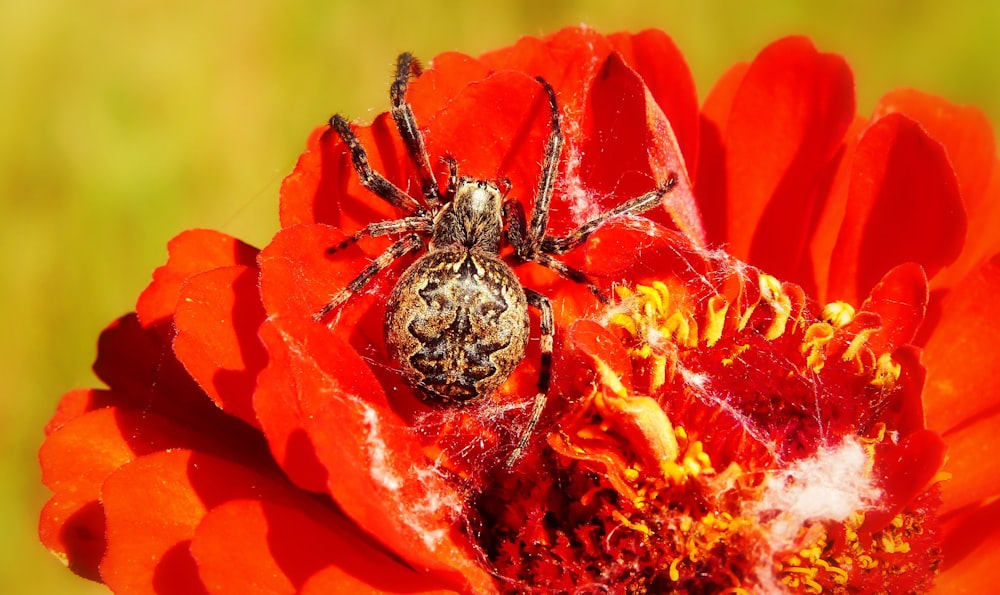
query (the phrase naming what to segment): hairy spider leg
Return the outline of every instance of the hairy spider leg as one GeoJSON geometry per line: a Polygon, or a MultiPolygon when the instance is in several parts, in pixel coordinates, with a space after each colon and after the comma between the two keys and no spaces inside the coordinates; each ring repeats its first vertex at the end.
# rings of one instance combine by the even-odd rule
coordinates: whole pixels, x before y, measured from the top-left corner
{"type": "Polygon", "coordinates": [[[528,304],[539,310],[540,316],[540,349],[541,353],[537,392],[529,420],[523,429],[520,437],[514,449],[508,457],[505,464],[509,468],[513,466],[523,453],[532,434],[539,421],[546,404],[548,391],[550,386],[554,330],[554,319],[551,304],[545,296],[528,288],[524,288],[528,304]]]}
{"type": "Polygon", "coordinates": [[[390,204],[411,214],[422,214],[427,211],[418,201],[380,174],[372,169],[369,163],[367,153],[354,133],[348,121],[339,114],[335,114],[329,121],[330,125],[339,135],[348,148],[354,168],[362,185],[367,189],[390,204]]]}
{"type": "Polygon", "coordinates": [[[433,210],[439,205],[441,200],[435,174],[431,166],[430,159],[422,134],[417,124],[410,104],[406,102],[406,92],[410,77],[420,76],[422,70],[419,63],[411,54],[405,52],[398,55],[395,79],[390,88],[391,113],[408,153],[416,166],[423,195],[429,208],[433,210]]]}
{"type": "Polygon", "coordinates": [[[593,232],[606,222],[626,214],[639,214],[660,204],[663,196],[667,194],[677,184],[675,175],[670,175],[667,181],[656,189],[638,197],[629,200],[614,208],[604,212],[586,222],[564,237],[545,236],[541,242],[541,253],[561,255],[584,243],[593,232]]]}
{"type": "Polygon", "coordinates": [[[404,233],[423,232],[429,232],[433,226],[433,219],[427,216],[413,216],[394,220],[373,222],[360,229],[336,245],[331,247],[326,250],[327,255],[331,255],[356,243],[363,237],[377,237],[385,235],[395,235],[404,233]]]}
{"type": "MultiPolygon", "coordinates": [[[[603,303],[609,302],[607,296],[582,272],[540,251],[536,251],[527,261],[535,262],[551,269],[561,276],[577,283],[584,285],[603,303]]],[[[525,216],[522,205],[516,200],[512,199],[505,202],[503,206],[503,216],[507,224],[507,240],[514,247],[516,256],[521,247],[525,246],[527,234],[525,216]]]]}
{"type": "Polygon", "coordinates": [[[539,249],[547,227],[549,210],[558,168],[564,143],[555,91],[551,85],[541,77],[535,77],[547,95],[550,112],[550,131],[547,143],[531,215],[530,226],[520,245],[515,245],[515,253],[523,260],[533,260],[539,249]]]}
{"type": "Polygon", "coordinates": [[[377,274],[389,266],[393,261],[409,252],[417,250],[423,246],[423,241],[418,234],[414,233],[405,236],[392,244],[389,248],[368,265],[345,287],[332,296],[330,302],[314,315],[314,320],[321,322],[332,311],[347,301],[351,296],[356,294],[377,274]]]}

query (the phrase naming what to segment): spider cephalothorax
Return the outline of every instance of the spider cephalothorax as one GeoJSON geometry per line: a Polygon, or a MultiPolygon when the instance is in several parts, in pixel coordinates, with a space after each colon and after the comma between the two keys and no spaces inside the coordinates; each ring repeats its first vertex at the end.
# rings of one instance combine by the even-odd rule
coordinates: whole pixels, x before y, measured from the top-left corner
{"type": "Polygon", "coordinates": [[[387,304],[385,326],[387,349],[411,384],[430,402],[440,405],[472,403],[497,391],[523,358],[529,337],[528,305],[540,312],[540,365],[538,388],[531,417],[506,463],[513,464],[525,447],[545,405],[549,385],[554,328],[551,304],[544,295],[523,286],[499,252],[505,235],[516,262],[536,262],[571,280],[587,285],[599,299],[606,300],[601,291],[581,272],[552,257],[579,247],[602,223],[620,215],[640,213],[657,205],[676,182],[673,176],[654,190],[598,215],[564,237],[547,236],[548,213],[563,144],[560,116],[554,88],[542,78],[536,79],[547,94],[551,117],[549,136],[529,222],[519,202],[507,198],[493,181],[458,176],[457,161],[445,156],[449,171],[448,185],[443,197],[439,191],[421,133],[405,96],[409,78],[420,74],[419,64],[407,53],[400,55],[390,94],[392,116],[420,177],[422,196],[413,197],[370,167],[366,153],[345,118],[336,114],[329,122],[346,144],[361,183],[375,195],[407,213],[403,218],[371,223],[331,250],[339,250],[365,236],[402,235],[315,315],[321,321],[399,257],[422,248],[426,237],[428,250],[401,275],[387,304]]]}

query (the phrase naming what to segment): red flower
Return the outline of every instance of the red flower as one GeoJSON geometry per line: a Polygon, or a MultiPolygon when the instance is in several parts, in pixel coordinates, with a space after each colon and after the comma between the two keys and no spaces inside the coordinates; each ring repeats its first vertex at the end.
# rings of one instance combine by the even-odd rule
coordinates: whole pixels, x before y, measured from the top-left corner
{"type": "MultiPolygon", "coordinates": [[[[429,407],[387,357],[382,327],[388,294],[413,256],[399,258],[321,324],[313,317],[395,239],[377,236],[331,251],[363,226],[405,214],[362,188],[343,142],[328,126],[317,129],[281,192],[281,230],[262,251],[210,230],[181,233],[135,309],[101,334],[95,371],[108,387],[64,395],[40,453],[45,482],[55,493],[42,512],[40,538],[75,571],[120,592],[555,592],[606,588],[613,592],[741,592],[775,590],[885,593],[986,588],[996,582],[1000,479],[979,457],[995,444],[997,325],[983,324],[1000,298],[999,179],[992,130],[979,112],[911,91],[889,93],[869,120],[855,114],[851,73],[840,57],[818,53],[804,38],[782,39],[724,75],[699,112],[688,67],[661,31],[606,36],[575,27],[482,56],[440,55],[406,93],[443,189],[448,171],[437,159],[453,156],[462,175],[510,182],[509,195],[530,212],[551,122],[540,76],[555,88],[566,141],[547,230],[562,237],[592,216],[676,178],[660,210],[610,221],[562,259],[615,298],[605,306],[584,286],[533,263],[515,267],[519,279],[553,303],[556,332],[549,402],[523,456],[509,469],[503,463],[526,424],[540,371],[537,316],[526,357],[496,394],[464,407],[429,407]]],[[[390,116],[354,128],[374,170],[414,195],[420,180],[390,116]]]]}

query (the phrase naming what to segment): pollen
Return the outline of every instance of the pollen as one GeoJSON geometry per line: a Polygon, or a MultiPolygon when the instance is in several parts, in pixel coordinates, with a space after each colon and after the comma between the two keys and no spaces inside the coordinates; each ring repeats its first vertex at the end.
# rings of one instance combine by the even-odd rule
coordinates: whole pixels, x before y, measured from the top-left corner
{"type": "MultiPolygon", "coordinates": [[[[882,502],[888,492],[878,461],[898,436],[876,416],[899,400],[898,387],[906,363],[872,351],[871,329],[849,304],[835,303],[815,312],[799,287],[745,267],[737,281],[693,285],[670,279],[629,288],[616,286],[616,301],[589,324],[588,333],[608,332],[581,352],[587,373],[547,439],[551,466],[542,475],[514,476],[495,497],[498,508],[490,518],[508,519],[490,553],[498,568],[555,592],[569,591],[581,584],[615,585],[614,593],[889,592],[886,585],[904,584],[921,593],[931,583],[938,557],[926,553],[934,536],[921,503],[894,512],[895,518],[886,518],[882,502]],[[521,511],[510,504],[509,494],[526,494],[540,508],[521,511]]],[[[930,504],[937,496],[930,490],[921,496],[930,504]]]]}

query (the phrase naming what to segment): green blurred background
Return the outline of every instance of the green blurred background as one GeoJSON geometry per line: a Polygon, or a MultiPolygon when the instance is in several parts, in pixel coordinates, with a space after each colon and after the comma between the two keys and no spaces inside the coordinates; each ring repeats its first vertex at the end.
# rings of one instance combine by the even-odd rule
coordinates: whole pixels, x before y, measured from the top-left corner
{"type": "Polygon", "coordinates": [[[100,329],[131,308],[154,268],[165,259],[165,242],[183,228],[213,227],[263,246],[276,228],[276,198],[281,178],[291,169],[311,129],[336,110],[365,121],[387,107],[387,85],[394,57],[404,49],[426,59],[446,49],[477,53],[570,24],[585,23],[606,32],[656,26],[668,31],[687,55],[702,98],[728,63],[751,59],[768,41],[791,32],[809,34],[821,49],[845,54],[855,71],[861,113],[868,113],[881,93],[895,86],[914,86],[984,108],[993,122],[1000,122],[1000,12],[992,3],[892,2],[772,2],[765,7],[728,1],[584,2],[526,0],[477,4],[455,0],[404,3],[291,0],[256,2],[181,0],[170,3],[135,3],[127,0],[0,2],[0,277],[0,488],[0,593],[101,593],[104,589],[71,575],[38,544],[35,533],[38,511],[48,494],[40,484],[36,453],[45,423],[63,391],[95,382],[89,370],[100,329]]]}

